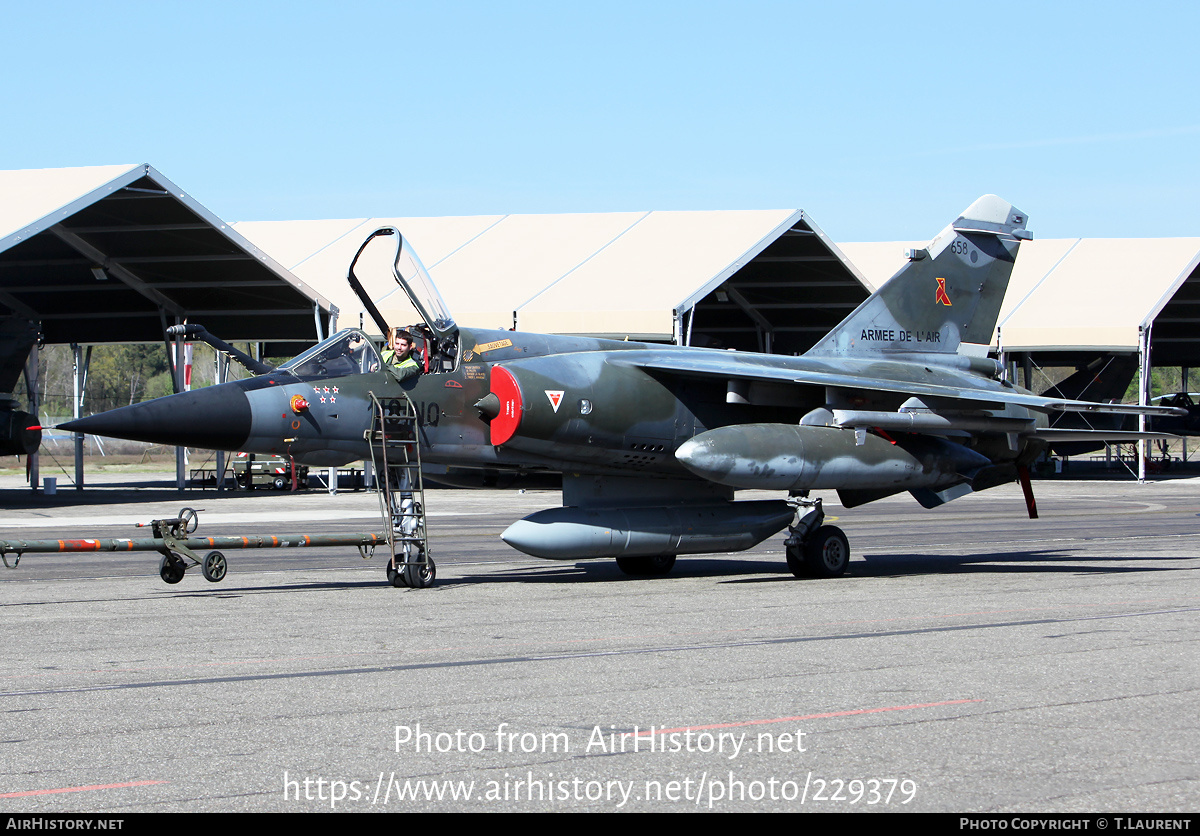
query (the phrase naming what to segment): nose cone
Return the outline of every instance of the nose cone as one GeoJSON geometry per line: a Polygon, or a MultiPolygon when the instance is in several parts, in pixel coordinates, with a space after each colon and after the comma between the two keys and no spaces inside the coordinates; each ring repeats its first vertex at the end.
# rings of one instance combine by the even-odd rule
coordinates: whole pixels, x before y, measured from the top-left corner
{"type": "Polygon", "coordinates": [[[252,416],[250,403],[237,381],[164,397],[61,424],[57,427],[69,431],[174,446],[185,446],[224,450],[235,450],[243,448],[251,432],[252,416]]]}

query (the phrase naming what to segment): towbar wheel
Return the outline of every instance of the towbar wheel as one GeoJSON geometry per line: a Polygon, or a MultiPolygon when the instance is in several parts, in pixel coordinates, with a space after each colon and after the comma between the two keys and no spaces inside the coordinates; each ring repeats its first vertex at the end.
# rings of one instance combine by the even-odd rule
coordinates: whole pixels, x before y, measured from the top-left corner
{"type": "Polygon", "coordinates": [[[202,572],[206,580],[213,582],[220,582],[226,575],[228,567],[225,556],[219,551],[212,551],[207,554],[201,565],[202,572]]]}
{"type": "Polygon", "coordinates": [[[160,576],[165,583],[172,584],[177,584],[183,579],[186,571],[186,563],[181,559],[173,555],[169,554],[164,557],[160,563],[160,576]]]}

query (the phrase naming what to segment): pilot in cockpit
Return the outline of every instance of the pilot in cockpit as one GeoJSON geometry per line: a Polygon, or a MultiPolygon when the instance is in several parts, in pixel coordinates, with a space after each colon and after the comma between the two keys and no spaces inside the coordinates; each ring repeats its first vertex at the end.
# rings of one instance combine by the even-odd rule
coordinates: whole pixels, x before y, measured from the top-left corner
{"type": "Polygon", "coordinates": [[[415,345],[415,337],[408,331],[392,327],[389,332],[388,347],[382,353],[383,360],[385,365],[397,380],[402,381],[417,375],[421,372],[421,366],[413,356],[415,345]]]}

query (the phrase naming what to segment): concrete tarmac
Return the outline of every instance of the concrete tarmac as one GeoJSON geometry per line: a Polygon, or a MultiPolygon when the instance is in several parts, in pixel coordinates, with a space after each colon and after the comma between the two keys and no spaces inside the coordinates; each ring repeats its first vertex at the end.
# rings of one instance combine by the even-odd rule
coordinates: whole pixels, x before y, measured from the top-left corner
{"type": "MultiPolygon", "coordinates": [[[[1200,733],[1195,720],[1200,660],[1200,480],[1130,482],[1036,483],[1041,519],[1028,521],[1018,487],[1003,487],[927,512],[906,495],[845,511],[827,496],[827,510],[847,532],[853,556],[846,578],[802,581],[788,574],[778,536],[749,553],[681,558],[670,577],[627,579],[610,560],[557,563],[525,557],[499,542],[498,533],[516,518],[559,502],[552,492],[430,491],[428,501],[438,583],[428,591],[387,587],[382,554],[364,562],[353,549],[230,551],[227,579],[211,585],[194,569],[175,587],[160,582],[156,554],[27,555],[16,569],[0,571],[0,623],[7,641],[0,663],[0,796],[9,812],[260,811],[516,811],[597,810],[1108,812],[1194,812],[1200,793],[1200,733]]],[[[373,494],[192,494],[111,487],[51,498],[0,489],[0,538],[140,536],[133,522],[174,515],[183,504],[200,508],[200,534],[324,533],[379,530],[378,504],[373,494]]]]}

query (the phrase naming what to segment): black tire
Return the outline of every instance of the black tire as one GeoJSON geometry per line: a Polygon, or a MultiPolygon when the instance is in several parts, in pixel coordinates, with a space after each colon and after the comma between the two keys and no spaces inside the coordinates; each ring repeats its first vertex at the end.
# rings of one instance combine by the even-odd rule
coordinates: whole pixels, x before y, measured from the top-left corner
{"type": "Polygon", "coordinates": [[[390,585],[397,588],[404,588],[408,586],[407,582],[402,571],[399,571],[390,564],[387,567],[387,578],[390,585]]]}
{"type": "Polygon", "coordinates": [[[785,546],[785,554],[788,568],[796,578],[805,578],[810,577],[808,566],[804,558],[804,550],[800,544],[785,546]]]}
{"type": "Polygon", "coordinates": [[[426,588],[433,586],[436,576],[436,565],[432,557],[426,556],[424,564],[412,564],[404,566],[402,573],[408,586],[415,589],[426,588]]]}
{"type": "Polygon", "coordinates": [[[850,554],[847,537],[837,526],[821,526],[804,544],[804,563],[810,576],[820,578],[833,578],[843,575],[848,565],[850,554]]]}
{"type": "Polygon", "coordinates": [[[630,576],[664,576],[671,571],[676,561],[676,555],[658,555],[654,556],[620,557],[616,558],[617,564],[621,571],[630,576]]]}
{"type": "Polygon", "coordinates": [[[220,582],[226,576],[228,568],[227,561],[224,555],[218,551],[211,551],[204,559],[201,565],[202,572],[206,580],[213,583],[220,582]]]}
{"type": "Polygon", "coordinates": [[[184,578],[186,570],[186,563],[173,555],[168,555],[164,556],[160,564],[160,576],[163,581],[169,584],[177,584],[184,578]]]}

